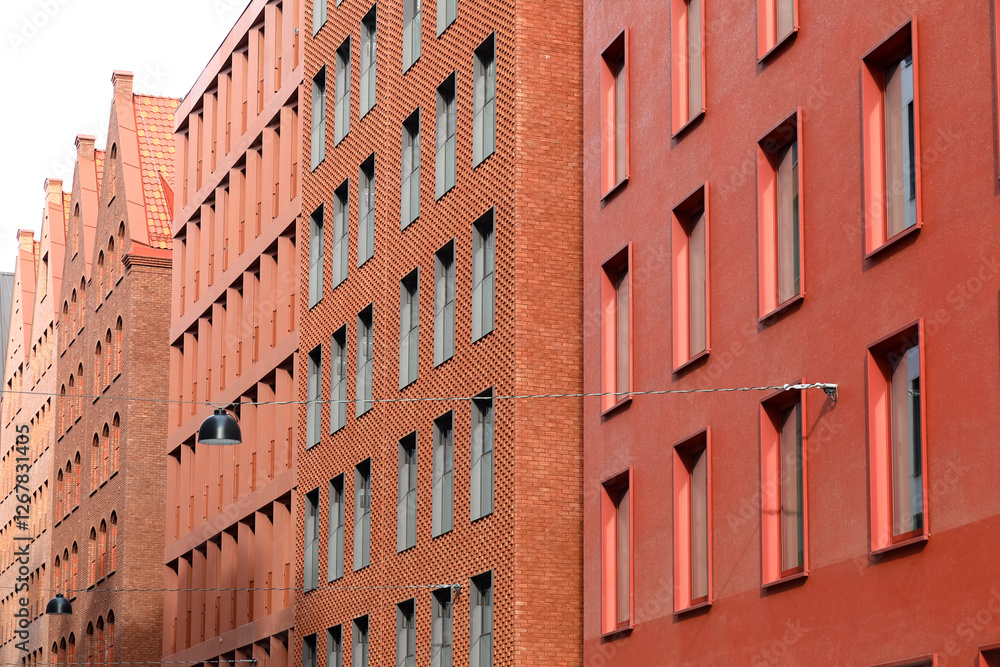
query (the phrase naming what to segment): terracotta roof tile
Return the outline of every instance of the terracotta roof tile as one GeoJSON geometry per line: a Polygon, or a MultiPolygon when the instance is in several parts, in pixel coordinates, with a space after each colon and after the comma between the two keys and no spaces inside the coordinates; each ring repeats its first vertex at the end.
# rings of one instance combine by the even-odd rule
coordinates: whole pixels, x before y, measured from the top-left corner
{"type": "Polygon", "coordinates": [[[133,95],[137,119],[136,125],[140,152],[140,165],[150,247],[168,249],[172,247],[171,222],[166,190],[161,183],[161,176],[166,183],[173,183],[174,167],[174,153],[173,142],[174,112],[180,101],[176,99],[143,95],[133,95]]]}

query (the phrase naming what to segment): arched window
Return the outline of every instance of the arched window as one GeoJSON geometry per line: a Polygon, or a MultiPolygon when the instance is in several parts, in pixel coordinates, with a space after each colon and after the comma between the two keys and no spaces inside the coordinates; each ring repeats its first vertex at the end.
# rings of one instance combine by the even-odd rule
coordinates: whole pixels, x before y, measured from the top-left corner
{"type": "Polygon", "coordinates": [[[66,595],[67,599],[71,598],[75,593],[72,589],[74,588],[71,578],[71,571],[70,554],[68,549],[64,549],[63,556],[62,555],[63,571],[61,577],[66,589],[66,595]]]}
{"type": "Polygon", "coordinates": [[[64,350],[68,344],[69,332],[69,321],[70,309],[68,301],[64,301],[60,323],[60,328],[62,335],[61,346],[64,350]]]}
{"type": "Polygon", "coordinates": [[[79,506],[82,475],[82,464],[81,453],[78,451],[75,456],[74,463],[76,470],[75,482],[73,490],[74,498],[74,507],[79,506]]]}
{"type": "Polygon", "coordinates": [[[92,585],[96,582],[96,573],[97,537],[97,533],[95,528],[92,528],[90,532],[89,545],[89,584],[92,585]]]}
{"type": "Polygon", "coordinates": [[[109,611],[108,615],[107,624],[107,665],[110,666],[115,664],[114,644],[114,624],[115,620],[113,611],[109,611]]]}
{"type": "Polygon", "coordinates": [[[57,515],[60,519],[65,515],[63,510],[64,496],[64,475],[62,470],[60,470],[57,476],[57,515]]]}
{"type": "Polygon", "coordinates": [[[67,430],[74,422],[74,417],[76,404],[75,377],[71,374],[69,379],[68,388],[69,401],[68,404],[68,419],[67,430]]]}
{"type": "Polygon", "coordinates": [[[103,357],[102,356],[102,346],[100,342],[96,344],[94,365],[95,379],[95,395],[100,394],[104,386],[103,371],[105,366],[103,357]]]}
{"type": "Polygon", "coordinates": [[[96,632],[97,630],[97,665],[103,666],[105,663],[105,638],[104,634],[105,628],[103,619],[99,616],[97,623],[96,632]]]}
{"type": "Polygon", "coordinates": [[[115,329],[115,372],[116,376],[122,372],[122,358],[123,336],[123,325],[121,317],[119,317],[116,322],[115,329]]]}
{"type": "Polygon", "coordinates": [[[94,627],[92,623],[88,623],[86,630],[87,658],[87,663],[88,667],[95,665],[94,658],[95,660],[96,641],[95,643],[94,627]]]}
{"type": "Polygon", "coordinates": [[[116,413],[113,418],[111,428],[111,473],[118,472],[120,464],[120,416],[116,413]]]}
{"type": "Polygon", "coordinates": [[[106,366],[106,371],[107,375],[106,382],[109,387],[113,377],[112,360],[115,356],[111,330],[108,329],[105,337],[104,350],[106,358],[104,362],[106,366]]]}
{"type": "Polygon", "coordinates": [[[98,536],[98,564],[97,566],[98,578],[104,578],[107,573],[108,556],[107,549],[107,524],[103,519],[100,524],[100,528],[98,536]]]}
{"type": "Polygon", "coordinates": [[[78,302],[76,289],[74,289],[71,294],[70,303],[70,310],[69,314],[71,327],[67,333],[67,343],[69,336],[76,333],[76,327],[78,320],[78,302]]]}
{"type": "Polygon", "coordinates": [[[62,561],[59,555],[56,555],[54,562],[54,588],[55,592],[62,592],[63,588],[62,571],[62,561]]]}
{"type": "Polygon", "coordinates": [[[101,480],[103,481],[108,479],[110,475],[111,441],[109,425],[106,423],[103,428],[102,434],[101,459],[101,480]]]}
{"type": "MultiPolygon", "coordinates": [[[[59,660],[58,659],[60,654],[59,651],[59,644],[54,642],[52,648],[52,653],[53,659],[59,660]]],[[[65,642],[62,643],[65,645],[65,642]]]]}
{"type": "Polygon", "coordinates": [[[76,643],[75,636],[72,632],[69,637],[68,648],[67,665],[76,665],[76,643]]]}
{"type": "Polygon", "coordinates": [[[117,516],[115,512],[112,512],[110,519],[110,534],[109,538],[110,542],[108,573],[112,572],[116,570],[117,562],[117,516]]]}
{"type": "Polygon", "coordinates": [[[67,658],[67,644],[65,639],[62,639],[60,643],[59,652],[59,665],[69,665],[67,658]]]}
{"type": "Polygon", "coordinates": [[[78,547],[75,541],[72,546],[71,559],[71,585],[69,590],[72,598],[75,598],[78,590],[78,547]]]}
{"type": "Polygon", "coordinates": [[[75,254],[79,248],[80,207],[79,201],[74,208],[72,225],[70,231],[70,241],[72,254],[75,254]]]}
{"type": "Polygon", "coordinates": [[[107,255],[108,255],[108,273],[110,277],[108,289],[109,291],[116,283],[118,271],[118,264],[115,259],[115,242],[113,237],[109,239],[107,255]]]}
{"type": "Polygon", "coordinates": [[[84,325],[84,317],[86,301],[85,293],[86,289],[86,283],[85,278],[81,277],[81,281],[79,290],[80,294],[80,304],[78,312],[79,314],[78,330],[82,330],[84,325]]]}
{"type": "Polygon", "coordinates": [[[67,410],[71,407],[66,404],[66,385],[62,385],[60,389],[60,408],[61,406],[60,415],[60,431],[63,432],[68,428],[66,417],[67,410]]]}
{"type": "Polygon", "coordinates": [[[99,437],[95,433],[92,443],[92,453],[91,457],[92,473],[92,490],[96,490],[98,487],[102,479],[100,475],[100,465],[101,457],[99,437]]]}
{"type": "Polygon", "coordinates": [[[105,287],[106,285],[105,276],[104,253],[103,250],[99,252],[97,263],[97,271],[99,295],[102,295],[106,293],[105,287]]]}
{"type": "Polygon", "coordinates": [[[112,144],[105,172],[105,177],[107,181],[107,200],[109,204],[115,196],[116,192],[117,154],[117,146],[112,144]]]}
{"type": "Polygon", "coordinates": [[[71,511],[74,505],[73,500],[74,495],[73,464],[68,460],[65,469],[66,473],[65,500],[65,511],[64,515],[68,515],[71,511]]]}
{"type": "Polygon", "coordinates": [[[80,380],[77,390],[77,407],[76,411],[77,417],[82,416],[83,400],[83,368],[82,363],[78,365],[77,376],[80,380]]]}

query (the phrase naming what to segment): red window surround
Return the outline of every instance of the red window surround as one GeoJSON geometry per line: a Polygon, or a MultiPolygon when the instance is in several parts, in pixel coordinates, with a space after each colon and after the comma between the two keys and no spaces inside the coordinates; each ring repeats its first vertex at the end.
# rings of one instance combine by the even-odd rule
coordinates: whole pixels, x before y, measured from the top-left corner
{"type": "Polygon", "coordinates": [[[922,224],[921,199],[919,73],[917,51],[917,25],[914,17],[901,25],[862,58],[863,159],[865,223],[865,257],[870,256],[890,243],[918,231],[922,224]],[[900,150],[908,154],[911,149],[907,140],[897,141],[901,129],[894,118],[908,113],[894,108],[899,91],[895,89],[901,85],[894,74],[887,82],[887,72],[893,73],[893,65],[912,57],[912,118],[906,122],[912,122],[912,174],[904,168],[900,150]],[[913,222],[897,223],[894,211],[900,207],[900,202],[911,188],[914,201],[913,222]]]}
{"type": "Polygon", "coordinates": [[[926,403],[923,323],[922,318],[868,345],[867,363],[870,500],[870,549],[874,553],[928,539],[928,523],[926,403]]]}
{"type": "Polygon", "coordinates": [[[798,0],[758,0],[757,7],[758,17],[758,62],[764,61],[783,44],[789,40],[797,33],[799,26],[798,0]]]}
{"type": "MultiPolygon", "coordinates": [[[[1000,642],[979,647],[979,653],[977,663],[977,667],[1000,667],[1000,642]]],[[[994,602],[997,598],[993,597],[990,601],[988,609],[992,612],[994,602]]]]}
{"type": "Polygon", "coordinates": [[[799,390],[777,392],[762,400],[760,410],[761,538],[762,585],[766,586],[808,574],[808,507],[806,413],[805,393],[799,390]]]}
{"type": "Polygon", "coordinates": [[[873,667],[937,667],[938,663],[938,657],[936,653],[918,657],[880,664],[873,667]]]}
{"type": "Polygon", "coordinates": [[[710,244],[708,198],[708,184],[704,183],[696,189],[673,208],[672,213],[672,319],[673,369],[675,373],[710,352],[710,244]]]}
{"type": "Polygon", "coordinates": [[[634,487],[631,467],[603,481],[601,497],[601,626],[602,634],[606,635],[631,629],[634,617],[633,516],[633,495],[634,487]]]}
{"type": "Polygon", "coordinates": [[[706,86],[705,81],[705,0],[671,0],[671,66],[672,136],[676,137],[705,113],[706,86]]]}
{"type": "Polygon", "coordinates": [[[624,29],[602,50],[601,67],[601,194],[602,200],[628,181],[629,173],[629,122],[628,29],[624,29]]]}
{"type": "Polygon", "coordinates": [[[673,505],[674,579],[674,613],[678,614],[709,605],[712,601],[711,458],[709,427],[673,444],[673,505]]]}
{"type": "Polygon", "coordinates": [[[797,109],[760,138],[757,145],[758,254],[759,318],[763,319],[801,299],[804,294],[804,221],[802,151],[802,109],[797,109]]]}
{"type": "Polygon", "coordinates": [[[631,396],[624,393],[632,391],[632,304],[633,300],[632,277],[631,245],[627,244],[602,264],[601,298],[602,302],[602,394],[602,413],[606,413],[631,400],[631,396]]]}

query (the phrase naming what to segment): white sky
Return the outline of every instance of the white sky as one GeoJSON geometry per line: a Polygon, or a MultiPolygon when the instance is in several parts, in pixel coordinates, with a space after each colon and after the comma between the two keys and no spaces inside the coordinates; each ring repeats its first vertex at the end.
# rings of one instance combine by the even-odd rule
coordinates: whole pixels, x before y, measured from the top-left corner
{"type": "Polygon", "coordinates": [[[0,12],[0,127],[5,135],[0,142],[0,263],[0,271],[13,271],[16,259],[18,228],[40,231],[46,178],[62,178],[64,191],[71,190],[75,152],[74,141],[77,133],[97,136],[97,148],[105,147],[112,95],[111,75],[117,69],[134,72],[134,92],[183,97],[249,2],[244,0],[9,0],[0,12]]]}

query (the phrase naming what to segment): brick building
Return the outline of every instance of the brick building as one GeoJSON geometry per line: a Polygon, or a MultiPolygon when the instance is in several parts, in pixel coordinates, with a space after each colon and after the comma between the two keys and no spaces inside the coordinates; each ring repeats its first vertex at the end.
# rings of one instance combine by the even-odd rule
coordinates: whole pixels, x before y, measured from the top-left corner
{"type": "Polygon", "coordinates": [[[305,26],[303,198],[299,292],[302,353],[298,361],[299,410],[296,553],[296,665],[338,664],[573,665],[581,657],[580,399],[503,399],[512,395],[579,392],[581,385],[581,130],[580,3],[571,2],[380,2],[348,0],[306,4],[305,26]]]}
{"type": "Polygon", "coordinates": [[[997,3],[948,3],[928,1],[823,3],[677,0],[666,2],[584,2],[584,320],[584,390],[616,394],[584,401],[584,665],[723,664],[1000,665],[1000,569],[996,557],[1000,502],[995,477],[999,412],[997,292],[998,196],[997,3]],[[839,384],[836,400],[817,388],[686,395],[636,395],[642,391],[781,386],[806,381],[839,384]]]}
{"type": "Polygon", "coordinates": [[[288,645],[294,622],[294,541],[296,420],[294,406],[272,404],[295,399],[298,340],[296,286],[298,264],[296,230],[301,207],[299,166],[301,139],[298,104],[302,75],[300,30],[303,8],[299,0],[251,1],[178,108],[175,125],[176,164],[170,328],[170,397],[174,400],[168,416],[166,518],[164,622],[163,661],[256,660],[260,667],[288,665],[288,645]],[[230,407],[240,419],[243,440],[241,445],[215,447],[196,444],[197,429],[212,410],[208,403],[230,407]]]}

